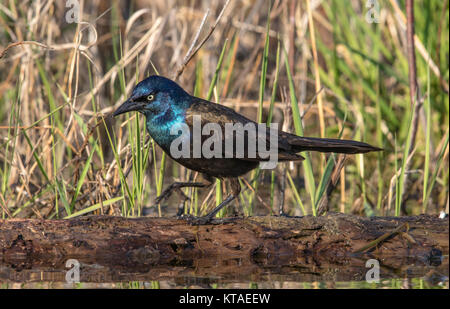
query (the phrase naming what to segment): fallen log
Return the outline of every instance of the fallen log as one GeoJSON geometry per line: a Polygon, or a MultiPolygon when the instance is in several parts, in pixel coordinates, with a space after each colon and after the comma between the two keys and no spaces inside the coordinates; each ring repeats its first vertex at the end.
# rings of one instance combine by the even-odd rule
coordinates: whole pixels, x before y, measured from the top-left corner
{"type": "Polygon", "coordinates": [[[129,218],[105,216],[89,216],[63,220],[16,219],[0,220],[0,281],[24,282],[29,281],[65,281],[67,259],[75,259],[81,263],[81,282],[147,281],[152,280],[177,280],[185,283],[198,280],[202,282],[224,282],[272,280],[280,276],[285,280],[308,281],[331,280],[337,281],[364,280],[367,271],[366,264],[367,259],[377,259],[381,267],[381,277],[386,278],[404,276],[416,277],[425,275],[431,268],[448,277],[449,220],[427,215],[400,217],[361,217],[336,213],[330,213],[321,217],[268,217],[229,218],[220,224],[193,226],[174,218],[129,218]]]}

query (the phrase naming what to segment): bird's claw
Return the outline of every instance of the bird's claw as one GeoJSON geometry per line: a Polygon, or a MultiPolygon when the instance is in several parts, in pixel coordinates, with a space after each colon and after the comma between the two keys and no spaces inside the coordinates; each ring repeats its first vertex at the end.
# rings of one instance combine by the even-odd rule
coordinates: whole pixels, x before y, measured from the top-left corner
{"type": "Polygon", "coordinates": [[[185,214],[177,217],[180,219],[185,220],[188,224],[193,225],[205,225],[211,222],[213,218],[205,216],[203,217],[199,217],[187,214],[185,214]]]}
{"type": "Polygon", "coordinates": [[[178,219],[185,220],[188,224],[193,225],[201,225],[214,224],[218,224],[222,223],[223,220],[219,219],[215,219],[209,216],[207,216],[199,217],[187,214],[183,214],[183,215],[178,216],[178,219]]]}
{"type": "Polygon", "coordinates": [[[283,212],[278,215],[281,217],[290,218],[294,218],[295,216],[288,215],[287,213],[283,212]]]}

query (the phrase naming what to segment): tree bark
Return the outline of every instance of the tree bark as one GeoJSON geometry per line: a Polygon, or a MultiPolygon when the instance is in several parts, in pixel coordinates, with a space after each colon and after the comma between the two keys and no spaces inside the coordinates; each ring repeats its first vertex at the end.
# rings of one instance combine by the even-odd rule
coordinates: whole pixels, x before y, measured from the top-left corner
{"type": "Polygon", "coordinates": [[[361,217],[335,213],[320,217],[263,217],[231,218],[220,224],[193,226],[174,218],[131,218],[100,216],[90,216],[64,220],[18,219],[0,220],[0,280],[19,282],[38,280],[65,281],[67,259],[77,259],[81,264],[81,281],[92,282],[142,281],[172,279],[185,281],[189,278],[205,278],[209,282],[233,282],[237,280],[263,280],[281,275],[286,280],[318,281],[328,279],[341,281],[354,280],[363,280],[368,269],[365,264],[368,259],[378,259],[384,278],[402,275],[409,276],[421,276],[428,272],[430,266],[448,277],[448,260],[441,257],[449,253],[449,220],[427,215],[402,217],[361,217]],[[367,246],[375,240],[380,242],[374,246],[367,246]]]}

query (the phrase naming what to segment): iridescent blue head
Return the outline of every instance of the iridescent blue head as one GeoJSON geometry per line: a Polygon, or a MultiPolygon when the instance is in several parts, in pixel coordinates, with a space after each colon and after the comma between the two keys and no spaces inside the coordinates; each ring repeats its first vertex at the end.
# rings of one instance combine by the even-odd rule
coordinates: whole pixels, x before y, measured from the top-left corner
{"type": "Polygon", "coordinates": [[[156,76],[151,76],[140,82],[134,88],[130,97],[114,112],[113,116],[132,111],[137,111],[142,113],[148,117],[151,116],[157,116],[166,111],[170,107],[174,109],[184,109],[189,107],[190,95],[186,92],[177,84],[173,81],[164,77],[154,75],[156,76]]]}
{"type": "Polygon", "coordinates": [[[185,110],[191,105],[191,96],[172,80],[159,76],[150,76],[136,85],[132,92],[131,96],[112,114],[115,116],[132,111],[137,111],[145,115],[147,128],[150,134],[159,144],[169,142],[165,140],[169,134],[170,129],[173,125],[184,121],[185,110]]]}

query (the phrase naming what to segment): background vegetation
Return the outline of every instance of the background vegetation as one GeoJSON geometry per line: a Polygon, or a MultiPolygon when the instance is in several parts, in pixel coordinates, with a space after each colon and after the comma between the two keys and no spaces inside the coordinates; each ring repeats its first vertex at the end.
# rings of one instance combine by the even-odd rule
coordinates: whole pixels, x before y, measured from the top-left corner
{"type": "MultiPolygon", "coordinates": [[[[10,1],[0,2],[0,211],[3,218],[16,217],[61,218],[95,213],[134,216],[146,215],[163,216],[174,215],[180,198],[175,196],[160,205],[154,205],[154,199],[170,182],[202,177],[173,162],[146,135],[142,115],[132,114],[115,119],[108,116],[126,97],[136,83],[149,75],[156,74],[173,77],[179,69],[183,70],[177,81],[189,92],[231,107],[253,119],[263,122],[277,122],[286,130],[300,135],[350,138],[364,141],[384,148],[383,152],[347,157],[344,165],[342,157],[308,153],[304,163],[280,164],[275,171],[255,171],[241,180],[244,191],[233,209],[228,209],[228,214],[278,214],[281,206],[287,214],[319,214],[335,211],[365,215],[397,215],[448,212],[449,62],[449,20],[448,1],[415,0],[415,33],[418,97],[411,103],[404,1],[379,0],[379,23],[368,23],[366,1],[271,1],[230,1],[210,37],[187,65],[185,57],[198,33],[200,41],[205,38],[225,5],[225,1],[143,1],[79,1],[79,23],[69,23],[73,1],[10,1]]],[[[200,215],[220,202],[225,192],[223,183],[217,182],[216,186],[205,190],[185,190],[190,199],[185,210],[200,215]]]]}

